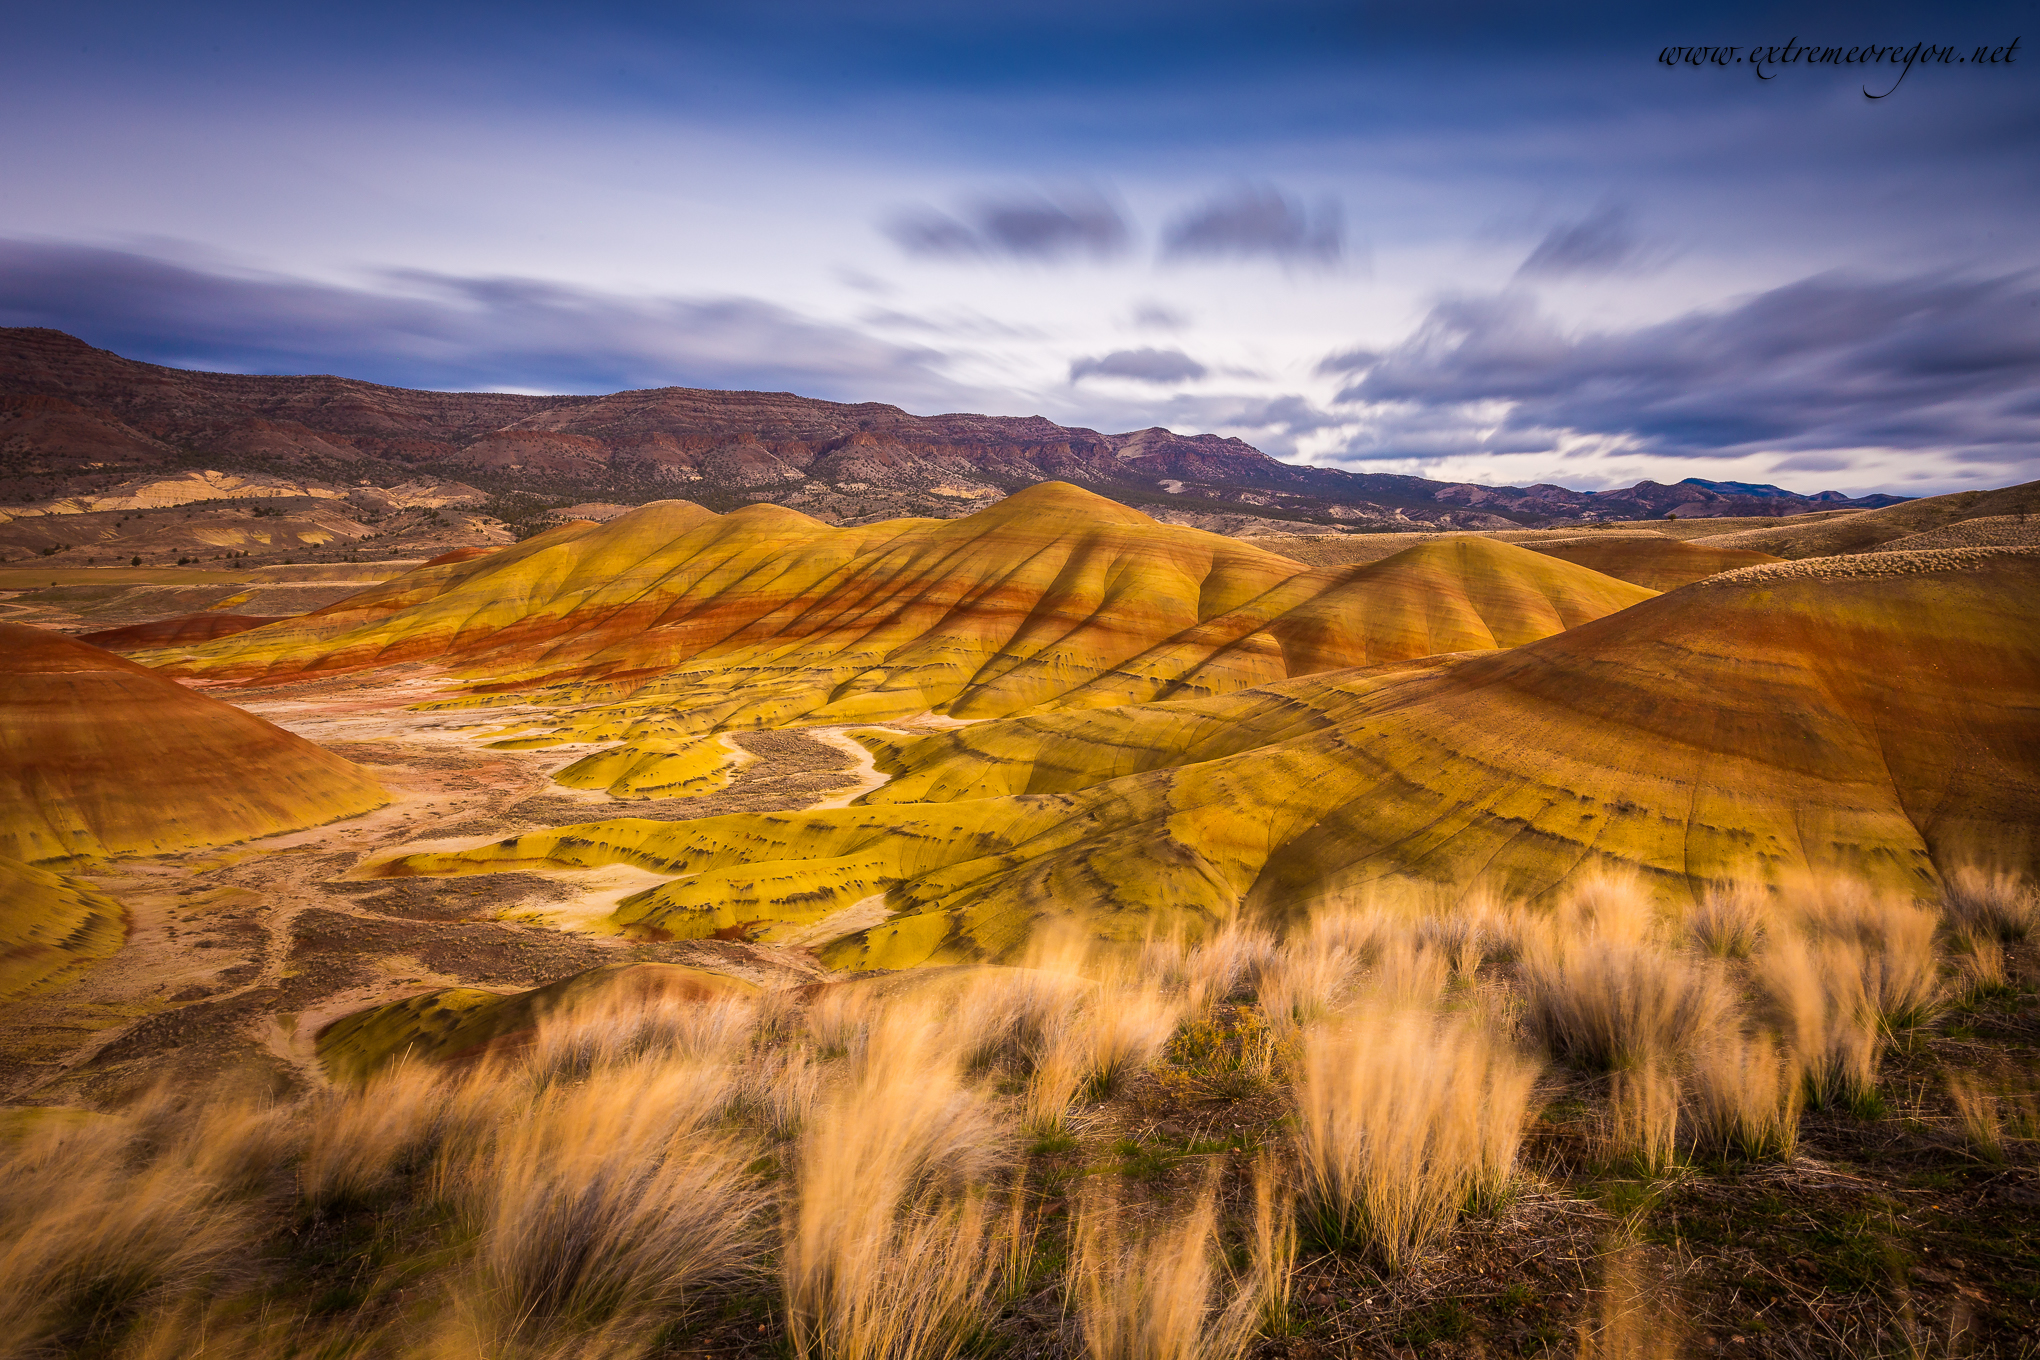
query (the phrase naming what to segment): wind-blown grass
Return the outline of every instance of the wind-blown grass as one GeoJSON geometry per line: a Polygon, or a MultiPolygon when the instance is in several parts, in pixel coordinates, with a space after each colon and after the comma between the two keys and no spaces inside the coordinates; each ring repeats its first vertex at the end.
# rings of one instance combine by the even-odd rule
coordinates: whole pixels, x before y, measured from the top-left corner
{"type": "MultiPolygon", "coordinates": [[[[2003,876],[1954,873],[1945,914],[1843,881],[1719,888],[1683,913],[1660,909],[1632,880],[1596,878],[1553,907],[1384,889],[1276,933],[1249,922],[1137,947],[1050,936],[1025,967],[934,970],[750,997],[613,999],[557,1012],[462,1065],[397,1061],[363,1084],[278,1105],[240,1097],[144,1097],[105,1117],[43,1120],[0,1150],[0,1358],[49,1354],[613,1357],[668,1353],[741,1314],[745,1341],[805,1360],[942,1360],[1005,1344],[1014,1310],[1064,1300],[1059,1345],[1108,1360],[1225,1360],[1298,1324],[1299,1257],[1339,1253],[1400,1276],[1450,1240],[1464,1214],[1505,1210],[1527,1175],[1517,1164],[1539,1080],[1586,1102],[1586,1118],[1555,1125],[1554,1164],[1664,1176],[1681,1160],[1791,1157],[1804,1104],[1860,1104],[1876,1092],[1883,1055],[1935,1021],[1948,997],[1943,948],[1972,991],[2016,949],[2029,888],[2003,876]],[[1189,1121],[1229,1112],[1194,1138],[1146,1138],[1137,1185],[1099,1153],[1156,1106],[1189,1121]],[[295,1260],[299,1243],[375,1241],[338,1282],[295,1260]]],[[[1969,1155],[2017,1160],[2034,1128],[2033,1102],[1955,1073],[1941,1084],[1969,1155]]],[[[1601,1353],[1626,1334],[1612,1315],[1587,1343],[1601,1353]]]]}
{"type": "Polygon", "coordinates": [[[1093,1360],[1230,1360],[1242,1354],[1255,1332],[1262,1308],[1252,1279],[1235,1283],[1225,1276],[1217,1246],[1217,1217],[1209,1188],[1183,1213],[1140,1236],[1130,1232],[1115,1188],[1108,1184],[1093,1187],[1080,1207],[1074,1231],[1071,1290],[1086,1354],[1093,1360]]]}
{"type": "Polygon", "coordinates": [[[1300,1128],[1298,1147],[1303,1222],[1316,1242],[1333,1250],[1362,1250],[1390,1269],[1402,1269],[1449,1228],[1470,1199],[1497,1196],[1513,1170],[1536,1069],[1465,1015],[1444,1016],[1426,1008],[1375,1004],[1307,1037],[1296,1095],[1300,1128]]]}

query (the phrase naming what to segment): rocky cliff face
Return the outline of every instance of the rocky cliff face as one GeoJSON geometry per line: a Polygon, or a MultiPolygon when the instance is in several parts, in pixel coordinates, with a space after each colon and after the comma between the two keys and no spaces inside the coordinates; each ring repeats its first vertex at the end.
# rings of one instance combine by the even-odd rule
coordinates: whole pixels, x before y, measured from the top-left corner
{"type": "Polygon", "coordinates": [[[52,329],[0,329],[0,466],[20,503],[100,493],[140,473],[187,468],[294,475],[356,485],[393,486],[425,476],[471,484],[498,497],[532,497],[532,514],[572,501],[634,503],[679,496],[719,511],[768,500],[834,524],[909,515],[952,518],[991,503],[1018,487],[1060,479],[1191,524],[1206,516],[1358,529],[1422,525],[1476,529],[1552,519],[1636,518],[1678,513],[1775,514],[1859,504],[1756,487],[1720,493],[1702,483],[1617,493],[1580,493],[1556,487],[1491,488],[1281,463],[1238,439],[1152,429],[1116,434],[1064,427],[1041,417],[919,416],[879,403],[841,404],[787,394],[664,388],[589,397],[423,392],[327,376],[281,377],[190,372],[131,361],[52,329]]]}

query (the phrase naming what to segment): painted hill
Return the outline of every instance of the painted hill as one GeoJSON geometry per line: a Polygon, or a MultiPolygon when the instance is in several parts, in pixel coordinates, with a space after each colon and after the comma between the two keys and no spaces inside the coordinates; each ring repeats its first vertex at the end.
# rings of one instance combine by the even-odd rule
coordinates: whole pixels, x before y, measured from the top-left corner
{"type": "Polygon", "coordinates": [[[1098,934],[1130,940],[1251,910],[1285,914],[1391,875],[1537,895],[1606,865],[1636,870],[1668,896],[1690,895],[1710,876],[1840,870],[1925,894],[1940,870],[1975,858],[2032,871],[2040,856],[2040,550],[1951,550],[1756,567],[1714,578],[1523,647],[1310,676],[1216,698],[987,722],[887,753],[897,781],[846,810],[721,817],[683,824],[620,819],[390,864],[389,874],[477,872],[546,860],[569,864],[628,862],[682,877],[625,901],[618,917],[686,937],[757,919],[776,922],[765,938],[815,927],[833,967],[1010,957],[1042,918],[1073,915],[1098,934]]]}
{"type": "Polygon", "coordinates": [[[1525,544],[1531,549],[1662,593],[1722,572],[1782,560],[1762,552],[1714,547],[1661,537],[1636,534],[1599,534],[1590,536],[1525,544]]]}
{"type": "Polygon", "coordinates": [[[117,903],[73,877],[0,856],[0,1000],[11,997],[116,950],[125,937],[124,915],[117,903]]]}
{"type": "Polygon", "coordinates": [[[553,740],[667,743],[732,728],[886,720],[929,711],[959,718],[994,717],[1043,706],[1088,707],[1235,690],[1288,676],[1443,652],[1518,645],[1642,601],[1650,592],[1579,567],[1484,539],[1443,539],[1361,568],[1316,569],[1213,534],[1157,524],[1137,512],[1065,484],[1046,482],[960,521],[907,520],[840,529],[764,504],[719,517],[685,501],[653,504],[602,525],[570,525],[491,556],[416,571],[308,616],[195,648],[147,656],[171,674],[263,681],[416,660],[441,661],[488,691],[531,690],[545,703],[583,708],[553,740]]]}
{"type": "Polygon", "coordinates": [[[2040,481],[1995,490],[1959,492],[1798,525],[1748,529],[1694,541],[1696,546],[1765,552],[1784,559],[1800,559],[1865,552],[1887,547],[1899,550],[1951,546],[2015,546],[2030,542],[2033,520],[2040,517],[2040,481]],[[1970,542],[1951,545],[1940,532],[1957,525],[1989,518],[2000,532],[1981,536],[1964,535],[1970,542]]]}
{"type": "Polygon", "coordinates": [[[185,688],[152,671],[76,640],[16,624],[0,624],[0,794],[0,855],[33,863],[79,856],[161,853],[237,841],[353,816],[387,801],[380,787],[360,768],[249,713],[185,688]]]}

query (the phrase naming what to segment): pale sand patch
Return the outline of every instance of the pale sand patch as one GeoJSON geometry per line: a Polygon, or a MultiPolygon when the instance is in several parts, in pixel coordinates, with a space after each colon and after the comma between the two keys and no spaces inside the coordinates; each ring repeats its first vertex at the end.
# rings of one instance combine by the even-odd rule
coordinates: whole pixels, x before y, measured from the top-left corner
{"type": "MultiPolygon", "coordinates": [[[[849,788],[811,805],[810,810],[844,808],[857,798],[884,785],[892,776],[877,771],[873,754],[849,735],[849,728],[802,728],[803,733],[849,754],[855,763],[853,770],[856,782],[849,788]]],[[[897,728],[857,723],[856,730],[882,731],[904,736],[897,728]]]]}
{"type": "Polygon", "coordinates": [[[945,731],[969,726],[984,719],[959,719],[927,711],[896,722],[848,724],[843,726],[794,729],[846,752],[856,763],[853,771],[857,782],[850,788],[811,805],[808,810],[827,810],[847,807],[856,799],[884,785],[892,776],[877,771],[873,754],[849,734],[853,731],[883,732],[902,737],[914,735],[918,731],[945,731]]]}
{"type": "Polygon", "coordinates": [[[541,865],[529,866],[523,871],[573,889],[579,894],[568,901],[519,906],[497,914],[492,919],[543,924],[588,935],[622,935],[623,929],[611,918],[621,900],[634,894],[679,879],[631,865],[614,864],[585,869],[541,865]]]}
{"type": "Polygon", "coordinates": [[[771,943],[785,947],[800,947],[817,948],[854,933],[884,923],[892,914],[885,904],[885,893],[871,895],[771,943]]]}

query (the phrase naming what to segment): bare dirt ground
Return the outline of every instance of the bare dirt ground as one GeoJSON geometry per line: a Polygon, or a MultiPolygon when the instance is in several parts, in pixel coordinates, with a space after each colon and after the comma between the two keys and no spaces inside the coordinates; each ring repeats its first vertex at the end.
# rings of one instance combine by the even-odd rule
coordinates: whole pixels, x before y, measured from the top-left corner
{"type": "Polygon", "coordinates": [[[604,920],[618,899],[662,879],[628,867],[386,881],[349,876],[387,857],[617,816],[670,819],[841,805],[882,781],[864,750],[837,728],[741,733],[731,739],[753,758],[729,786],[699,797],[628,801],[554,785],[548,776],[593,747],[495,751],[484,744],[535,710],[412,712],[408,707],[448,693],[435,668],[411,667],[261,690],[221,688],[216,694],[369,768],[392,796],[389,805],[371,814],[220,850],[104,863],[80,873],[121,902],[129,916],[129,941],[118,954],[66,985],[0,1004],[0,1102],[94,1105],[156,1081],[201,1082],[229,1072],[280,1095],[325,1081],[312,1052],[317,1032],[343,1014],[427,990],[456,986],[519,991],[606,963],[646,960],[694,963],[762,982],[816,977],[822,971],[810,951],[727,941],[654,942],[623,937],[604,920]]]}
{"type": "Polygon", "coordinates": [[[258,616],[290,616],[321,608],[419,565],[419,559],[355,564],[272,567],[212,563],[194,568],[157,567],[96,569],[0,567],[0,619],[69,634],[86,633],[201,611],[258,616]]]}

